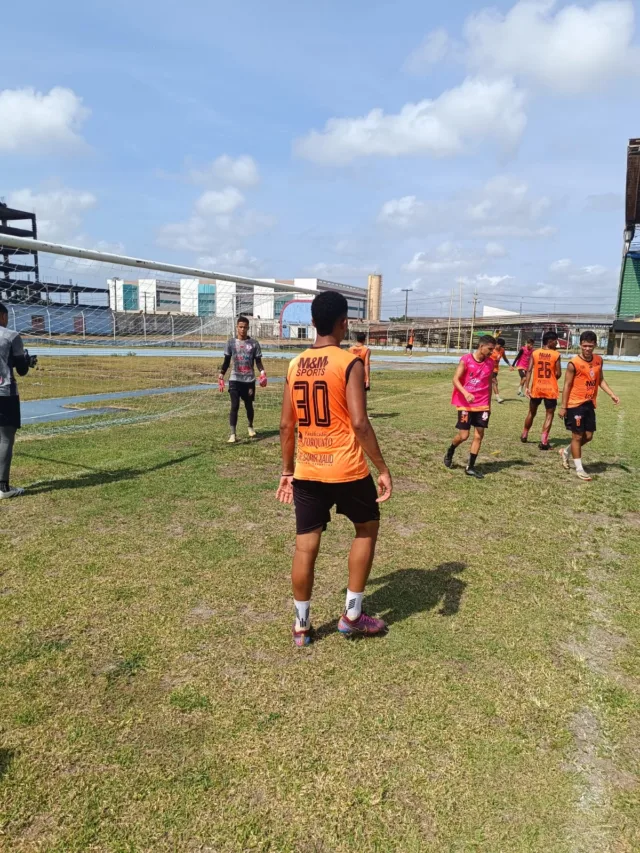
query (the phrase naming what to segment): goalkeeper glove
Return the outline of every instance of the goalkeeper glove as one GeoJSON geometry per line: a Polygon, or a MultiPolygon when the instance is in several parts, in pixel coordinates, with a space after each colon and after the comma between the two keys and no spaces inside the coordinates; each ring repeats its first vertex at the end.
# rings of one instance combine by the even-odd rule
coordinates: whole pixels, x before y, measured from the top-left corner
{"type": "Polygon", "coordinates": [[[259,383],[260,387],[267,387],[267,377],[265,372],[264,370],[260,372],[259,383]]]}
{"type": "Polygon", "coordinates": [[[219,387],[219,392],[223,393],[225,389],[225,383],[224,378],[221,374],[219,377],[218,383],[219,387]]]}

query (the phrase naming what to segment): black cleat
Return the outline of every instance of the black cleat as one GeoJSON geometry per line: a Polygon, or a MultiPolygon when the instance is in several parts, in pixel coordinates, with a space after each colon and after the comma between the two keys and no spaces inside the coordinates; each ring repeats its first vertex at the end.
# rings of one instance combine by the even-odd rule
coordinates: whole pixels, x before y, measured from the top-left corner
{"type": "Polygon", "coordinates": [[[547,451],[551,449],[551,445],[549,443],[545,444],[544,445],[541,441],[538,445],[538,448],[542,451],[547,451]]]}
{"type": "Polygon", "coordinates": [[[451,469],[453,466],[453,458],[448,456],[449,455],[445,455],[444,458],[443,462],[446,468],[451,469]]]}
{"type": "Polygon", "coordinates": [[[478,471],[474,468],[466,468],[465,471],[466,475],[478,479],[484,479],[485,475],[478,471]]]}
{"type": "Polygon", "coordinates": [[[521,436],[520,441],[523,443],[528,443],[528,438],[524,436],[521,436]]]}

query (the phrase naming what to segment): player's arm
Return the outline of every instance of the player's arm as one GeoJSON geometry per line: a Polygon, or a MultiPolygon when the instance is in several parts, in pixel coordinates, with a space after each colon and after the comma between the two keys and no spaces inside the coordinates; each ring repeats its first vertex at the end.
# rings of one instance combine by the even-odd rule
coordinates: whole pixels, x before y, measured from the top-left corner
{"type": "Polygon", "coordinates": [[[19,376],[26,376],[29,370],[29,360],[25,352],[23,342],[21,337],[18,334],[11,343],[11,363],[19,376]]]}
{"type": "Polygon", "coordinates": [[[570,362],[566,371],[561,403],[561,405],[558,413],[561,418],[565,416],[571,391],[575,377],[575,366],[570,362]]]}
{"type": "Polygon", "coordinates": [[[225,346],[224,355],[224,359],[220,369],[219,378],[223,378],[230,365],[232,356],[231,347],[229,341],[225,346]]]}
{"type": "Polygon", "coordinates": [[[474,395],[465,389],[461,381],[464,374],[465,366],[462,361],[460,361],[454,374],[453,381],[454,386],[464,397],[468,403],[473,403],[475,398],[474,395]]]}
{"type": "Polygon", "coordinates": [[[293,500],[293,490],[292,483],[294,470],[295,438],[296,415],[291,400],[289,391],[288,380],[285,384],[280,423],[280,437],[282,461],[282,472],[276,496],[280,502],[292,504],[293,500]]]}
{"type": "Polygon", "coordinates": [[[391,497],[393,487],[390,472],[384,460],[373,428],[367,415],[366,395],[364,383],[364,363],[358,358],[353,365],[347,380],[346,393],[347,405],[352,425],[357,439],[365,453],[379,472],[378,483],[379,495],[378,502],[384,502],[391,497]]]}
{"type": "Polygon", "coordinates": [[[600,386],[605,393],[612,399],[613,403],[617,405],[620,401],[620,399],[613,391],[605,380],[604,377],[603,370],[601,367],[601,379],[600,386]]]}
{"type": "Polygon", "coordinates": [[[503,361],[508,365],[506,366],[511,366],[509,360],[506,355],[506,352],[503,352],[501,357],[503,361]]]}
{"type": "Polygon", "coordinates": [[[562,369],[561,360],[559,356],[555,364],[555,376],[558,381],[561,378],[562,374],[562,369]]]}
{"type": "Polygon", "coordinates": [[[517,354],[511,366],[511,369],[514,370],[523,354],[524,350],[522,347],[517,354]]]}
{"type": "Polygon", "coordinates": [[[525,393],[527,397],[531,398],[531,391],[533,371],[534,365],[533,358],[531,358],[526,372],[525,381],[525,393]]]}
{"type": "Polygon", "coordinates": [[[365,357],[364,363],[365,371],[365,386],[366,388],[370,387],[370,369],[371,351],[367,350],[365,357]]]}

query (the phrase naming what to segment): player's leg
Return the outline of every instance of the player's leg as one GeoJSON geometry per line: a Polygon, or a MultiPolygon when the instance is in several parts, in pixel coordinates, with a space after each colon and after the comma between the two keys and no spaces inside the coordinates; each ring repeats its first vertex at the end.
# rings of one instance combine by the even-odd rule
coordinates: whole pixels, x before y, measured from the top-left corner
{"type": "Polygon", "coordinates": [[[504,402],[500,395],[499,390],[498,378],[498,374],[496,371],[493,375],[492,384],[495,398],[498,403],[502,403],[504,402]]]}
{"type": "Polygon", "coordinates": [[[246,394],[244,398],[244,403],[247,415],[248,425],[248,431],[249,437],[255,437],[256,434],[253,426],[254,420],[255,383],[250,383],[248,388],[246,390],[246,394]]]}
{"type": "Polygon", "coordinates": [[[521,437],[521,441],[526,444],[529,432],[532,426],[540,404],[540,400],[531,398],[529,404],[529,410],[525,419],[523,431],[521,437]]]}
{"type": "Polygon", "coordinates": [[[469,419],[470,413],[466,412],[459,412],[458,419],[456,426],[458,431],[451,444],[447,450],[444,459],[444,463],[445,467],[449,468],[453,467],[453,457],[456,449],[469,438],[470,431],[469,424],[469,419]]]}
{"type": "Polygon", "coordinates": [[[348,560],[349,576],[344,612],[339,621],[338,630],[345,635],[362,635],[379,634],[387,629],[384,621],[367,615],[362,608],[363,595],[373,562],[379,527],[380,509],[377,500],[377,490],[372,477],[368,476],[361,480],[350,483],[336,484],[335,491],[337,512],[345,515],[354,523],[355,533],[348,560]]]}
{"type": "Polygon", "coordinates": [[[484,427],[475,426],[474,435],[471,446],[468,464],[465,473],[470,476],[474,477],[478,479],[483,479],[484,475],[480,472],[476,470],[475,466],[484,436],[484,427]]]}
{"type": "Polygon", "coordinates": [[[315,565],[319,550],[323,528],[322,525],[309,533],[297,534],[291,574],[295,613],[295,620],[293,635],[295,644],[300,646],[308,645],[311,639],[310,632],[310,605],[314,580],[315,565]]]}
{"type": "Polygon", "coordinates": [[[545,399],[545,418],[542,430],[540,442],[538,446],[540,450],[550,450],[549,437],[555,414],[555,410],[557,401],[545,399]]]}
{"type": "Polygon", "coordinates": [[[16,432],[16,427],[12,426],[0,426],[0,499],[7,498],[16,497],[23,494],[24,490],[19,488],[10,486],[10,471],[16,432]]]}
{"type": "Polygon", "coordinates": [[[296,619],[293,629],[294,643],[298,646],[308,645],[311,641],[310,607],[314,578],[315,563],[318,555],[322,533],[330,519],[330,497],[327,493],[326,484],[309,481],[293,480],[293,492],[296,522],[296,541],[291,573],[294,604],[296,619]]]}
{"type": "Polygon", "coordinates": [[[230,432],[229,443],[235,443],[238,417],[241,395],[236,382],[229,381],[229,393],[231,404],[230,414],[229,416],[230,432]]]}

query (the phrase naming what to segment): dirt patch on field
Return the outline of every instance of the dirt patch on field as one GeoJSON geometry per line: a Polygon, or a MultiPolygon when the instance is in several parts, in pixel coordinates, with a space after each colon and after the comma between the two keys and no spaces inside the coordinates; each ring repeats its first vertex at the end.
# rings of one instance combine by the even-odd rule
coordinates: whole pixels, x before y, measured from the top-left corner
{"type": "Polygon", "coordinates": [[[216,611],[203,602],[195,607],[189,612],[188,617],[189,622],[199,624],[207,622],[213,618],[216,614],[216,611]]]}
{"type": "Polygon", "coordinates": [[[395,490],[414,493],[425,493],[431,491],[431,487],[426,483],[419,482],[405,477],[396,477],[393,482],[395,490]]]}

